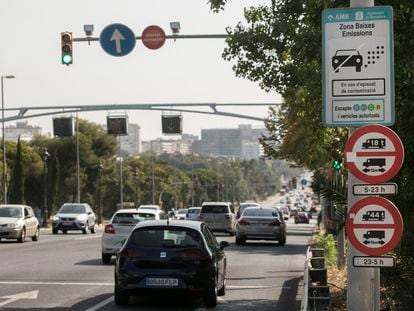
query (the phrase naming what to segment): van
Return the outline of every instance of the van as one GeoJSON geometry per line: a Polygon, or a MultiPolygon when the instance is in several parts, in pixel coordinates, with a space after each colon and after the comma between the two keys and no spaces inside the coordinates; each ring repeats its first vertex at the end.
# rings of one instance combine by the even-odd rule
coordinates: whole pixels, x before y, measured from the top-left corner
{"type": "Polygon", "coordinates": [[[202,205],[199,217],[199,220],[205,222],[209,227],[213,231],[230,233],[229,234],[234,237],[235,231],[236,219],[233,208],[232,204],[228,202],[204,202],[202,205]]]}

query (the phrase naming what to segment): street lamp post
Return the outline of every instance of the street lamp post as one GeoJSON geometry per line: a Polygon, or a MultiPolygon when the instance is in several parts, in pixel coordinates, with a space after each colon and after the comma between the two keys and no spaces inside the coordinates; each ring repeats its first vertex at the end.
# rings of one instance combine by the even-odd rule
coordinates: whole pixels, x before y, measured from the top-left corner
{"type": "Polygon", "coordinates": [[[5,76],[1,76],[1,94],[2,114],[2,135],[3,155],[3,159],[2,166],[3,164],[2,179],[3,200],[3,204],[7,204],[7,196],[6,175],[6,150],[5,131],[4,110],[4,84],[3,80],[6,79],[11,79],[16,77],[13,75],[7,75],[5,76]]]}
{"type": "Polygon", "coordinates": [[[104,167],[102,164],[102,162],[99,162],[98,169],[98,185],[99,189],[98,190],[98,203],[99,211],[98,220],[98,224],[102,224],[103,218],[102,200],[101,195],[102,177],[102,171],[104,167]]]}
{"type": "Polygon", "coordinates": [[[48,217],[47,198],[47,161],[50,156],[50,155],[48,152],[47,148],[45,148],[43,153],[44,169],[44,201],[43,220],[43,227],[47,227],[48,223],[48,217]]]}

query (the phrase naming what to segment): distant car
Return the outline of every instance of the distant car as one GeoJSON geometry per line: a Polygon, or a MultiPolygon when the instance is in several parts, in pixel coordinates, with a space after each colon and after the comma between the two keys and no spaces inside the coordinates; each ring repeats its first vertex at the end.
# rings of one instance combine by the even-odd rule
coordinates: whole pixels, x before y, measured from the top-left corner
{"type": "Polygon", "coordinates": [[[152,294],[169,294],[174,295],[180,293],[202,297],[206,307],[215,307],[217,303],[217,296],[225,295],[226,275],[226,257],[223,249],[229,245],[228,241],[223,241],[219,244],[206,224],[196,221],[162,220],[164,221],[147,221],[139,222],[133,230],[117,255],[115,266],[115,277],[114,300],[117,305],[128,305],[130,296],[137,295],[146,296],[152,294]]]}
{"type": "Polygon", "coordinates": [[[178,220],[185,220],[187,219],[187,215],[188,209],[180,209],[176,212],[175,217],[178,220]]]}
{"type": "Polygon", "coordinates": [[[279,209],[282,213],[284,221],[285,220],[289,220],[290,217],[290,213],[288,208],[286,207],[282,207],[279,209]]]}
{"type": "Polygon", "coordinates": [[[200,212],[199,219],[207,224],[211,230],[219,232],[226,232],[233,236],[235,231],[236,218],[234,214],[232,204],[228,202],[204,202],[200,212]]]}
{"type": "Polygon", "coordinates": [[[82,231],[83,234],[87,234],[88,232],[95,233],[96,231],[95,227],[96,223],[96,216],[89,204],[85,203],[64,203],[59,210],[57,214],[53,217],[52,228],[52,233],[56,235],[60,229],[64,235],[69,231],[82,231]]]}
{"type": "Polygon", "coordinates": [[[290,211],[290,217],[292,217],[297,216],[295,215],[299,212],[297,208],[291,208],[290,211]]]}
{"type": "Polygon", "coordinates": [[[259,204],[255,202],[243,202],[242,204],[241,202],[238,210],[237,213],[237,218],[240,218],[241,214],[243,213],[244,209],[248,207],[253,207],[251,206],[255,207],[259,206],[259,204]]]}
{"type": "Polygon", "coordinates": [[[187,212],[187,220],[198,220],[200,212],[201,212],[201,207],[190,207],[187,212]]]}
{"type": "Polygon", "coordinates": [[[310,221],[309,216],[307,212],[298,212],[295,216],[295,224],[300,223],[304,223],[309,224],[310,221]]]}
{"type": "Polygon", "coordinates": [[[32,208],[26,205],[8,204],[0,205],[0,239],[17,239],[17,241],[21,243],[25,242],[26,237],[31,237],[32,241],[38,241],[39,235],[40,230],[38,221],[33,212],[32,208]]]}
{"type": "Polygon", "coordinates": [[[140,209],[146,209],[157,210],[161,210],[161,207],[158,205],[141,205],[137,208],[140,209]]]}
{"type": "Polygon", "coordinates": [[[286,225],[283,218],[278,210],[270,207],[262,207],[249,207],[245,209],[242,215],[239,219],[236,226],[236,236],[235,240],[236,244],[245,244],[247,240],[277,240],[280,246],[286,244],[286,225]]]}

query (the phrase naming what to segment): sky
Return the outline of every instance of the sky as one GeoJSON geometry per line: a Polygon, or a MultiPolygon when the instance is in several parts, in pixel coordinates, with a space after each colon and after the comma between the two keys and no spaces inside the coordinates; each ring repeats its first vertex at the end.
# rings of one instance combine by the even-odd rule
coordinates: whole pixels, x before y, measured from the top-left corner
{"type": "MultiPolygon", "coordinates": [[[[61,51],[60,32],[71,31],[75,38],[86,37],[82,26],[93,23],[95,30],[92,37],[99,37],[102,30],[111,23],[120,23],[129,27],[138,37],[148,25],[158,25],[170,36],[170,21],[180,21],[182,34],[224,34],[227,26],[233,27],[240,21],[244,22],[243,8],[269,2],[271,0],[230,0],[224,11],[218,14],[211,12],[206,0],[6,0],[0,0],[0,76],[15,75],[15,79],[4,79],[4,108],[51,106],[168,103],[281,103],[281,97],[275,92],[268,93],[260,89],[258,84],[242,78],[237,78],[232,70],[232,62],[225,61],[221,56],[225,45],[224,39],[185,39],[169,40],[158,50],[149,50],[138,40],[134,50],[124,57],[115,57],[106,53],[98,42],[74,42],[73,64],[69,66],[61,65],[61,51]]],[[[113,110],[78,114],[80,118],[105,125],[107,115],[126,114],[130,122],[141,125],[141,138],[147,140],[161,137],[161,111],[125,110],[113,110]]],[[[251,124],[255,127],[264,127],[263,122],[236,118],[188,113],[183,113],[183,132],[200,136],[201,129],[216,128],[234,128],[241,124],[251,124]]],[[[244,107],[235,106],[230,108],[219,108],[220,110],[265,118],[268,113],[268,106],[244,107]]],[[[42,126],[44,134],[53,132],[51,116],[27,119],[29,124],[42,126]]],[[[17,113],[5,110],[6,117],[17,113]]],[[[5,125],[15,125],[14,120],[5,125]]],[[[69,116],[63,112],[57,116],[69,116]]]]}

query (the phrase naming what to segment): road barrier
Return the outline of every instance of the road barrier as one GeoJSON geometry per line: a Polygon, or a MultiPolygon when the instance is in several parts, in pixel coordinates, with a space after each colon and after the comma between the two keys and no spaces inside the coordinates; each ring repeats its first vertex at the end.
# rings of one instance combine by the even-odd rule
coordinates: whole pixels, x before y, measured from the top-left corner
{"type": "Polygon", "coordinates": [[[316,311],[329,310],[330,299],[329,292],[329,287],[327,283],[327,270],[325,262],[325,250],[322,248],[308,247],[307,254],[305,262],[303,291],[300,311],[305,311],[309,310],[316,311]]]}

